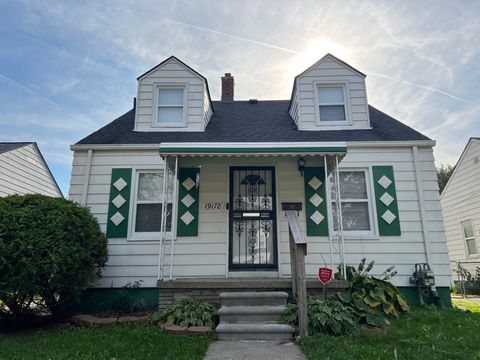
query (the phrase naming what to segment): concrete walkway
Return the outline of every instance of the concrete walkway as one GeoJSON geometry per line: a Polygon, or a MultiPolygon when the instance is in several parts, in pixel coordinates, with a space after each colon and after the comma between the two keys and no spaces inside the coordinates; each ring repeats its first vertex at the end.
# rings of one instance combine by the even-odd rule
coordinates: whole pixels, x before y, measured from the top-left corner
{"type": "Polygon", "coordinates": [[[215,341],[210,345],[205,357],[204,360],[274,360],[306,360],[306,358],[300,349],[295,343],[286,341],[282,342],[274,341],[215,341]]]}

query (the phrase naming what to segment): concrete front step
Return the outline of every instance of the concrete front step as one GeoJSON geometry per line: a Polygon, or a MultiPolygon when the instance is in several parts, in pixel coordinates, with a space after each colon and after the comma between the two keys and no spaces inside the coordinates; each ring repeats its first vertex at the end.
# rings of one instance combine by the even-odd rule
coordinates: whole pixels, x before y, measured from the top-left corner
{"type": "Polygon", "coordinates": [[[221,322],[230,324],[239,323],[278,323],[282,314],[285,309],[285,305],[278,305],[274,306],[224,306],[218,310],[218,314],[221,318],[221,322]]]}
{"type": "Polygon", "coordinates": [[[222,306],[273,306],[286,305],[288,296],[288,293],[284,292],[226,292],[220,294],[220,301],[222,306]]]}
{"type": "Polygon", "coordinates": [[[294,330],[290,325],[284,324],[260,324],[256,323],[252,324],[229,324],[221,323],[217,326],[216,331],[217,335],[220,340],[289,340],[293,339],[294,330]]]}

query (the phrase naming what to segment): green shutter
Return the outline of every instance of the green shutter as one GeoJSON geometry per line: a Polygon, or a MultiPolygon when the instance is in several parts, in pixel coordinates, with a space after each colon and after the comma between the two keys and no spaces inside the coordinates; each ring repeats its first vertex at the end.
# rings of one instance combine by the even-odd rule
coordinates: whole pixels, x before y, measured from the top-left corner
{"type": "Polygon", "coordinates": [[[328,236],[328,221],[327,212],[326,189],[324,167],[305,167],[304,172],[305,198],[305,205],[307,228],[307,236],[328,236]]]}
{"type": "Polygon", "coordinates": [[[198,234],[199,200],[199,188],[196,186],[197,168],[179,168],[179,187],[178,208],[177,231],[177,236],[197,236],[198,234]]]}
{"type": "Polygon", "coordinates": [[[108,212],[107,227],[106,236],[112,238],[127,237],[131,186],[132,169],[128,168],[114,168],[112,171],[110,187],[109,205],[108,212]]]}
{"type": "Polygon", "coordinates": [[[396,190],[394,175],[394,171],[392,166],[373,166],[373,177],[375,193],[375,199],[379,229],[379,234],[383,236],[397,236],[401,235],[399,214],[398,210],[396,190]]]}

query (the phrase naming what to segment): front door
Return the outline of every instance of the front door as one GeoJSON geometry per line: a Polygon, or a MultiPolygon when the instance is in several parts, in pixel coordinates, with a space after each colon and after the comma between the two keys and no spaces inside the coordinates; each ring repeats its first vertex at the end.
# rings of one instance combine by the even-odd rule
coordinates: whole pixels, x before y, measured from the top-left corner
{"type": "Polygon", "coordinates": [[[243,167],[235,166],[230,168],[230,193],[229,222],[230,226],[229,253],[229,270],[277,270],[277,263],[276,208],[275,189],[275,167],[243,167]]]}

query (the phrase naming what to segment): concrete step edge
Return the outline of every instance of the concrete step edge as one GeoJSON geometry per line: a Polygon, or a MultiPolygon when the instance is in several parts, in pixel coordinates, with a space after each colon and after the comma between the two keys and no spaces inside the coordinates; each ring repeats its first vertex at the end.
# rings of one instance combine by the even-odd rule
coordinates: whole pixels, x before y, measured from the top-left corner
{"type": "Polygon", "coordinates": [[[238,324],[224,324],[220,323],[217,327],[215,331],[219,333],[293,333],[294,329],[290,325],[284,324],[263,324],[259,323],[245,324],[244,323],[238,324]]]}
{"type": "Polygon", "coordinates": [[[288,297],[288,293],[284,292],[224,292],[220,294],[220,299],[230,299],[253,298],[279,298],[283,299],[283,298],[287,299],[288,297]]]}
{"type": "Polygon", "coordinates": [[[218,315],[247,315],[278,314],[282,314],[285,310],[286,306],[282,305],[274,305],[272,306],[266,305],[250,306],[247,305],[243,306],[222,306],[218,311],[218,315]]]}

